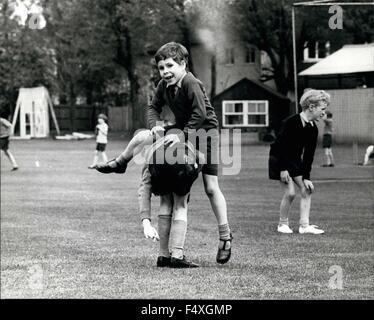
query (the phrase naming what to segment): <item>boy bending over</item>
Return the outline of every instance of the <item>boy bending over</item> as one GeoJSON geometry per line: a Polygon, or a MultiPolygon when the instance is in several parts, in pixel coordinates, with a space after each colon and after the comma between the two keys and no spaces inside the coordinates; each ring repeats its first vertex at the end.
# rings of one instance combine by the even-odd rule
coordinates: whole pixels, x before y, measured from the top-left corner
{"type": "Polygon", "coordinates": [[[309,220],[311,201],[311,195],[314,191],[314,187],[310,178],[310,174],[318,137],[318,129],[315,121],[318,121],[325,116],[325,111],[330,102],[330,96],[324,90],[311,90],[304,93],[299,101],[303,111],[284,120],[282,129],[276,140],[271,146],[269,160],[269,178],[273,180],[279,180],[284,193],[280,207],[280,217],[277,231],[281,233],[294,233],[289,226],[289,212],[296,195],[296,187],[299,188],[301,194],[300,209],[300,220],[299,233],[320,234],[325,232],[316,226],[309,224],[309,220]]]}

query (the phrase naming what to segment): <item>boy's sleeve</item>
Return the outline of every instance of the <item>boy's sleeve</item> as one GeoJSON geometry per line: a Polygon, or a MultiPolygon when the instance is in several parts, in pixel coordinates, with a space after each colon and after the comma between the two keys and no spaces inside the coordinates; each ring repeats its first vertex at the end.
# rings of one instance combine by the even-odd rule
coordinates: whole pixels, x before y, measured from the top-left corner
{"type": "Polygon", "coordinates": [[[185,126],[183,130],[186,135],[189,129],[193,129],[197,130],[202,127],[203,122],[206,118],[206,107],[205,105],[207,97],[202,86],[197,82],[191,82],[193,83],[188,83],[187,88],[187,92],[188,98],[191,104],[191,115],[189,120],[185,126]]]}
{"type": "Polygon", "coordinates": [[[7,120],[3,118],[0,119],[0,120],[2,124],[8,128],[12,126],[12,124],[7,120]]]}
{"type": "Polygon", "coordinates": [[[148,169],[148,165],[145,165],[142,170],[142,178],[138,191],[138,198],[139,210],[141,218],[141,220],[146,219],[152,220],[151,219],[151,175],[148,169]]]}
{"type": "Polygon", "coordinates": [[[165,101],[163,95],[163,89],[164,87],[162,81],[161,79],[156,89],[156,91],[151,103],[148,107],[148,128],[151,129],[155,126],[157,121],[161,121],[160,114],[162,110],[162,108],[165,104],[165,101]]]}
{"type": "Polygon", "coordinates": [[[311,180],[310,179],[310,174],[312,167],[312,165],[316,148],[318,135],[318,130],[317,126],[315,126],[316,128],[313,137],[310,142],[305,148],[303,155],[303,160],[304,168],[303,179],[311,180]]]}
{"type": "Polygon", "coordinates": [[[293,134],[292,131],[292,126],[290,121],[284,121],[283,124],[282,128],[279,134],[277,150],[279,163],[279,167],[280,171],[282,171],[287,170],[288,166],[288,152],[289,154],[288,149],[289,147],[292,143],[292,138],[293,134]]]}

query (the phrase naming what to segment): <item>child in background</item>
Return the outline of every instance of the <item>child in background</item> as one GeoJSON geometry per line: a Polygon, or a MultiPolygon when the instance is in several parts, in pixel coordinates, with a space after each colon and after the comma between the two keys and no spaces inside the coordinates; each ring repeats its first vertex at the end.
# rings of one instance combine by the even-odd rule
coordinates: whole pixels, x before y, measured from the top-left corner
{"type": "Polygon", "coordinates": [[[323,118],[324,122],[323,143],[323,147],[325,152],[326,160],[326,164],[323,165],[323,167],[334,167],[334,159],[332,151],[332,140],[333,126],[333,122],[332,118],[333,116],[331,112],[330,111],[326,111],[326,115],[324,119],[323,118]]]}
{"type": "Polygon", "coordinates": [[[366,150],[364,158],[363,166],[369,165],[373,165],[374,163],[374,145],[370,145],[366,150]]]}
{"type": "Polygon", "coordinates": [[[95,128],[96,140],[97,143],[94,157],[92,165],[87,168],[92,169],[94,169],[98,163],[99,159],[100,155],[101,156],[104,163],[108,161],[105,151],[108,140],[107,141],[108,129],[107,120],[108,120],[107,116],[104,114],[99,114],[98,119],[98,123],[95,128]]]}
{"type": "Polygon", "coordinates": [[[14,157],[10,151],[9,150],[9,138],[11,134],[12,129],[12,125],[9,121],[4,118],[0,117],[0,149],[3,151],[10,161],[13,167],[11,171],[13,171],[18,170],[18,166],[14,157]]]}
{"type": "Polygon", "coordinates": [[[296,195],[296,187],[298,187],[301,193],[300,208],[299,233],[304,234],[321,234],[325,232],[316,226],[309,224],[309,219],[311,203],[311,195],[314,191],[314,186],[310,178],[310,174],[317,142],[318,134],[318,128],[314,121],[318,121],[325,116],[325,110],[330,102],[330,95],[322,90],[316,90],[310,89],[303,94],[300,100],[300,104],[302,108],[302,112],[289,117],[283,123],[282,129],[275,142],[271,145],[269,159],[269,179],[280,181],[284,194],[280,206],[280,216],[277,231],[281,233],[294,233],[289,226],[289,215],[291,207],[296,195]]]}

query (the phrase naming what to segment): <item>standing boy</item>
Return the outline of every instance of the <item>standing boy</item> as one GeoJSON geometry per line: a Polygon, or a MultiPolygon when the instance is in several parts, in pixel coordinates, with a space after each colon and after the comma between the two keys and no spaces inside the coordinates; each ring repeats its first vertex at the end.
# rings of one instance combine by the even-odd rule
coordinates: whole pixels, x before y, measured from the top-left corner
{"type": "Polygon", "coordinates": [[[157,127],[157,123],[160,119],[160,115],[165,105],[168,105],[174,114],[177,128],[183,131],[184,137],[177,134],[169,134],[165,139],[165,143],[176,144],[188,136],[188,132],[192,130],[200,130],[211,133],[216,133],[207,141],[206,145],[197,144],[196,148],[206,152],[205,156],[207,163],[203,166],[202,171],[205,191],[209,199],[214,213],[217,218],[220,241],[216,259],[218,263],[225,263],[230,260],[231,252],[231,242],[232,238],[227,217],[227,207],[225,198],[220,189],[218,182],[218,163],[212,159],[214,154],[218,152],[219,142],[218,121],[214,109],[211,105],[201,81],[194,77],[194,75],[186,70],[188,63],[188,52],[186,48],[179,43],[171,42],[162,46],[155,54],[155,59],[161,78],[156,90],[155,95],[148,109],[148,121],[149,127],[152,131],[165,130],[161,127],[157,127]]]}
{"type": "Polygon", "coordinates": [[[98,163],[100,155],[102,158],[103,162],[107,162],[108,161],[107,156],[105,152],[107,143],[108,142],[107,137],[108,133],[107,116],[104,114],[99,114],[98,119],[98,124],[97,124],[95,129],[96,139],[96,148],[94,157],[93,162],[88,168],[90,169],[94,169],[98,163]]]}
{"type": "Polygon", "coordinates": [[[277,231],[281,233],[294,233],[289,226],[289,212],[296,195],[296,185],[299,189],[301,194],[300,209],[300,220],[299,233],[318,234],[325,232],[314,225],[309,224],[309,218],[311,202],[311,195],[314,191],[314,187],[310,178],[310,174],[318,137],[318,129],[315,122],[324,117],[326,108],[330,102],[330,96],[324,90],[316,90],[310,89],[303,94],[300,100],[300,104],[302,108],[302,112],[288,118],[284,121],[282,129],[275,142],[271,145],[269,161],[269,178],[273,180],[280,180],[281,185],[284,193],[280,207],[280,217],[277,231]]]}
{"type": "Polygon", "coordinates": [[[13,167],[11,171],[13,171],[18,170],[18,166],[14,157],[10,151],[9,148],[9,138],[11,134],[12,126],[12,125],[9,121],[4,118],[0,118],[0,149],[3,151],[10,161],[13,167]]]}
{"type": "Polygon", "coordinates": [[[332,151],[332,140],[333,126],[333,122],[332,118],[333,116],[331,112],[330,111],[326,111],[326,115],[324,119],[323,118],[324,124],[323,138],[322,143],[326,158],[326,164],[322,165],[325,167],[334,167],[334,159],[332,151]]]}

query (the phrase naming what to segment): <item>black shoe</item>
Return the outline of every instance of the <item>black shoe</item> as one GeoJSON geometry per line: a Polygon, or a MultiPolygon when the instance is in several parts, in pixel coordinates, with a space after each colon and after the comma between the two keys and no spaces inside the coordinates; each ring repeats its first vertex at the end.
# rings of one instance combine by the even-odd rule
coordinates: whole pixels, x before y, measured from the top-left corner
{"type": "Polygon", "coordinates": [[[327,166],[329,167],[334,167],[334,164],[330,164],[330,165],[327,166]]]}
{"type": "Polygon", "coordinates": [[[157,267],[170,267],[171,258],[170,257],[160,256],[157,259],[157,267]]]}
{"type": "Polygon", "coordinates": [[[11,171],[15,171],[19,169],[18,167],[13,167],[11,170],[11,171]]]}
{"type": "Polygon", "coordinates": [[[186,260],[186,258],[184,255],[182,259],[180,259],[171,257],[170,266],[172,268],[195,268],[199,267],[199,265],[190,261],[186,260]]]}
{"type": "Polygon", "coordinates": [[[232,234],[230,232],[230,239],[225,240],[221,239],[219,240],[222,241],[223,241],[223,245],[222,249],[220,248],[218,248],[218,250],[216,258],[217,263],[223,264],[227,263],[230,259],[231,255],[231,245],[233,238],[232,234]],[[226,250],[226,246],[229,241],[230,243],[230,248],[226,250]]]}
{"type": "Polygon", "coordinates": [[[117,173],[121,174],[126,172],[127,167],[127,163],[120,164],[114,159],[111,160],[104,164],[100,164],[95,166],[95,169],[100,172],[105,174],[112,173],[117,173]]]}

